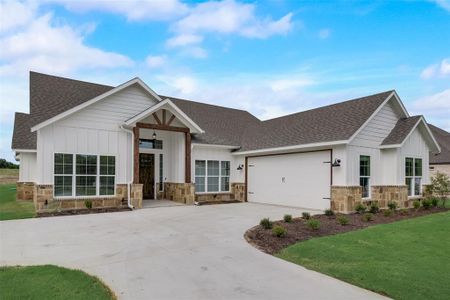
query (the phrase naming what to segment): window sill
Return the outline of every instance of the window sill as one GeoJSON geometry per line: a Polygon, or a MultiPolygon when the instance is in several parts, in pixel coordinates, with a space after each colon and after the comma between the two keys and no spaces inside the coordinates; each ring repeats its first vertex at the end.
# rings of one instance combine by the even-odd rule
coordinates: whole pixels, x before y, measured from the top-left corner
{"type": "Polygon", "coordinates": [[[232,194],[232,192],[228,191],[226,192],[197,192],[194,194],[199,195],[203,195],[218,194],[232,194]]]}
{"type": "Polygon", "coordinates": [[[86,199],[111,198],[116,198],[116,195],[96,195],[92,196],[54,196],[54,200],[81,200],[86,199]]]}
{"type": "Polygon", "coordinates": [[[408,196],[408,199],[419,199],[424,197],[421,195],[414,195],[412,196],[408,196]]]}

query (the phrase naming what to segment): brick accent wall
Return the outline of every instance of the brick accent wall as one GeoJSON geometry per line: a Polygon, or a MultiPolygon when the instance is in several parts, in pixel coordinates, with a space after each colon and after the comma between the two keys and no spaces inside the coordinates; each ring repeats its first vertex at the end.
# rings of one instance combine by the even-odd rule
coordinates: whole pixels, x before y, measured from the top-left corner
{"type": "Polygon", "coordinates": [[[362,188],[359,186],[331,186],[331,209],[336,212],[347,213],[351,212],[355,210],[355,206],[362,201],[362,188]]]}
{"type": "Polygon", "coordinates": [[[199,194],[195,194],[195,201],[200,202],[212,202],[216,201],[218,202],[235,200],[234,198],[234,194],[231,192],[227,193],[211,193],[199,194]]]}
{"type": "Polygon", "coordinates": [[[35,183],[31,182],[17,182],[16,185],[16,200],[23,201],[33,201],[34,189],[35,183]]]}
{"type": "Polygon", "coordinates": [[[234,200],[237,200],[243,202],[245,201],[245,183],[240,183],[234,182],[236,183],[231,183],[231,190],[234,196],[234,200]]]}
{"type": "Polygon", "coordinates": [[[401,208],[405,208],[409,207],[407,185],[384,185],[382,186],[371,186],[371,201],[377,201],[380,208],[384,209],[388,208],[388,203],[393,202],[397,203],[397,207],[401,208]]]}
{"type": "Polygon", "coordinates": [[[193,183],[173,183],[165,182],[164,185],[164,198],[170,200],[182,203],[189,204],[193,204],[195,199],[195,187],[193,183]]]}

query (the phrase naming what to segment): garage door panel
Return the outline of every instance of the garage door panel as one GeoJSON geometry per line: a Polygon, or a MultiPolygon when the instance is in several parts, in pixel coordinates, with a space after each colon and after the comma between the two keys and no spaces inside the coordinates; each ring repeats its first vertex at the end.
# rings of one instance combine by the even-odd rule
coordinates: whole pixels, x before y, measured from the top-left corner
{"type": "Polygon", "coordinates": [[[330,160],[330,151],[320,151],[318,152],[312,152],[269,156],[248,158],[248,202],[255,202],[308,208],[321,209],[326,209],[330,207],[330,203],[329,199],[323,199],[330,197],[330,163],[325,163],[330,160]]]}

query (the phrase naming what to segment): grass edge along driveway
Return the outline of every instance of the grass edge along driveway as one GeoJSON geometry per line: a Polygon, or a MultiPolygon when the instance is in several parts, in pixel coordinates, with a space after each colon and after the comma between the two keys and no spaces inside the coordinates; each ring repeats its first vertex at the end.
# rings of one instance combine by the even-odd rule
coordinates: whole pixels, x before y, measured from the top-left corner
{"type": "Polygon", "coordinates": [[[16,201],[16,184],[0,184],[0,221],[3,220],[21,219],[26,218],[31,218],[35,216],[35,212],[34,205],[32,201],[16,201]]]}
{"type": "Polygon", "coordinates": [[[82,300],[87,299],[116,299],[114,293],[96,277],[87,274],[79,270],[73,270],[51,265],[44,265],[40,266],[4,266],[0,267],[0,299],[78,299],[82,300]]]}
{"type": "Polygon", "coordinates": [[[364,288],[386,295],[395,299],[444,299],[450,295],[450,212],[445,212],[388,224],[379,225],[360,230],[332,236],[317,238],[297,243],[282,250],[275,256],[364,288]]]}

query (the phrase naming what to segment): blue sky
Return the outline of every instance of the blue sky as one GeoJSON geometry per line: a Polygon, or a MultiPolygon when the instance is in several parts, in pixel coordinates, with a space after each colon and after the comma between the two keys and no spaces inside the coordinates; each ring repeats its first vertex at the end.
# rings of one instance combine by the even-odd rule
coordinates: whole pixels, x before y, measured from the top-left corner
{"type": "Polygon", "coordinates": [[[28,112],[28,74],[29,70],[107,84],[117,85],[138,75],[158,93],[244,109],[264,119],[395,88],[411,114],[424,114],[429,122],[450,131],[450,1],[248,1],[181,1],[177,0],[135,1],[79,1],[57,0],[35,1],[0,1],[0,90],[1,108],[0,157],[14,160],[10,148],[14,111],[28,112]]]}

